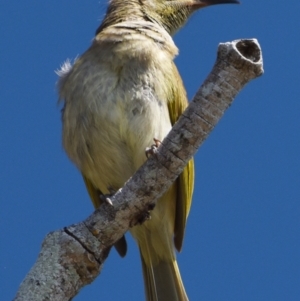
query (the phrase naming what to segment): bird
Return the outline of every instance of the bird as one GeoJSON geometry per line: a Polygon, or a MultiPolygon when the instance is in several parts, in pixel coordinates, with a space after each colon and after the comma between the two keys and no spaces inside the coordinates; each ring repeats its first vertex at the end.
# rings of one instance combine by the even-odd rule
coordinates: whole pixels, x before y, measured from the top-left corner
{"type": "MultiPolygon", "coordinates": [[[[62,136],[63,146],[67,154],[80,171],[95,209],[103,204],[107,196],[116,193],[147,159],[145,149],[153,144],[153,140],[162,141],[188,105],[186,90],[174,61],[179,52],[172,37],[186,22],[193,13],[202,8],[216,4],[239,3],[233,0],[111,0],[104,18],[96,33],[91,45],[72,65],[69,60],[64,63],[59,72],[58,90],[59,98],[62,103],[62,136]]],[[[182,248],[188,214],[190,210],[194,185],[194,162],[192,158],[180,175],[164,195],[159,198],[155,207],[151,213],[151,218],[129,230],[136,241],[140,252],[146,297],[146,301],[187,301],[188,297],[177,265],[175,249],[179,252],[182,248]]],[[[115,245],[117,251],[123,258],[127,251],[126,239],[122,237],[115,245]]]]}

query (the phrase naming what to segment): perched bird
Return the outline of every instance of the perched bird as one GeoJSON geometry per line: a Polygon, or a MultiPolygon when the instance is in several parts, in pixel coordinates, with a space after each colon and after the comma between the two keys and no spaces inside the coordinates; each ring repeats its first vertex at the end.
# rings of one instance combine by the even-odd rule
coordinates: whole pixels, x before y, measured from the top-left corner
{"type": "MultiPolygon", "coordinates": [[[[67,62],[60,71],[59,95],[63,103],[62,117],[63,127],[63,145],[68,155],[82,173],[87,189],[95,207],[99,207],[103,201],[103,196],[116,192],[135,172],[146,160],[145,149],[153,144],[153,138],[162,141],[188,104],[185,88],[173,60],[179,52],[171,37],[187,20],[192,13],[199,9],[209,5],[238,2],[230,0],[111,0],[105,17],[89,49],[75,61],[74,66],[67,62]]],[[[179,252],[182,246],[187,217],[190,209],[194,182],[194,164],[192,159],[179,177],[167,192],[159,199],[150,219],[130,230],[139,247],[143,271],[146,297],[147,301],[184,301],[188,300],[176,261],[174,246],[179,252]]],[[[127,248],[124,236],[115,246],[120,255],[124,256],[127,248]]]]}

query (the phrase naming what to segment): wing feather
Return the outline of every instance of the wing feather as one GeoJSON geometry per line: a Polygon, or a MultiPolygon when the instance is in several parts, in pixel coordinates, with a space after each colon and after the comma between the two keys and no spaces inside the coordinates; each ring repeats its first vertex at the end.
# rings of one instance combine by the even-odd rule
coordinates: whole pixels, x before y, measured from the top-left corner
{"type": "MultiPolygon", "coordinates": [[[[190,209],[192,200],[192,196],[194,187],[194,161],[192,158],[188,163],[181,174],[176,181],[177,188],[176,211],[175,221],[174,238],[174,243],[177,250],[180,251],[182,247],[186,224],[187,219],[190,209]]],[[[175,64],[173,64],[173,75],[169,85],[171,88],[169,92],[168,107],[170,115],[170,119],[173,126],[180,116],[184,111],[188,105],[188,103],[185,89],[175,64]]]]}

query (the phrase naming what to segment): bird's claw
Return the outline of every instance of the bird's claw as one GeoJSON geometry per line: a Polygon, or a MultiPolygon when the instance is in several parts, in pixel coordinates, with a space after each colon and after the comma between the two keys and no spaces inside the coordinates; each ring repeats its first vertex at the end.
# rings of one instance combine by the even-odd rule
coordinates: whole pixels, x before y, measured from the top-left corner
{"type": "Polygon", "coordinates": [[[149,158],[151,156],[155,155],[157,152],[157,148],[160,146],[161,142],[161,141],[155,138],[153,138],[154,142],[154,144],[150,145],[152,146],[146,148],[145,153],[147,158],[149,158]]]}
{"type": "Polygon", "coordinates": [[[151,203],[150,205],[149,203],[147,210],[143,212],[136,218],[130,222],[130,227],[143,224],[144,222],[151,219],[151,214],[150,214],[153,209],[154,209],[156,204],[155,203],[151,203]]]}
{"type": "Polygon", "coordinates": [[[111,206],[114,206],[110,198],[112,195],[113,194],[101,194],[100,197],[101,200],[105,203],[111,206]]]}

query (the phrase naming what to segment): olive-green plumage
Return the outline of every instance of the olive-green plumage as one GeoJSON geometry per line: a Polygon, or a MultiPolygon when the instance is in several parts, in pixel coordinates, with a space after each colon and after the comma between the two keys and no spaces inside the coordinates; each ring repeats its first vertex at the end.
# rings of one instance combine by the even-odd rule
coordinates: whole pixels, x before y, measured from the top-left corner
{"type": "MultiPolygon", "coordinates": [[[[96,208],[101,205],[100,195],[110,194],[121,188],[124,184],[146,160],[145,149],[150,146],[155,138],[162,141],[188,104],[185,90],[181,78],[173,61],[178,51],[171,37],[185,22],[195,10],[208,5],[235,2],[223,0],[190,1],[146,0],[111,0],[107,13],[90,48],[71,65],[67,62],[60,71],[59,94],[64,103],[62,118],[63,122],[63,145],[68,155],[81,171],[89,194],[96,208]]],[[[169,190],[160,198],[151,214],[151,219],[138,226],[133,227],[130,231],[138,243],[142,262],[146,296],[148,301],[184,301],[188,300],[177,265],[174,248],[181,251],[187,218],[190,209],[194,182],[194,165],[192,159],[169,190]]],[[[123,237],[115,246],[122,257],[126,252],[126,242],[123,237]]]]}

